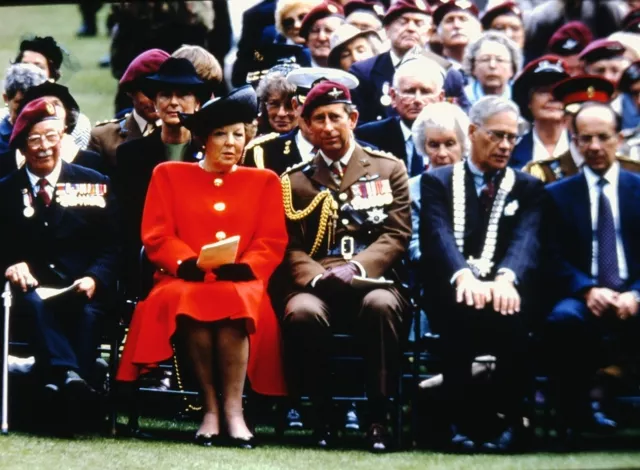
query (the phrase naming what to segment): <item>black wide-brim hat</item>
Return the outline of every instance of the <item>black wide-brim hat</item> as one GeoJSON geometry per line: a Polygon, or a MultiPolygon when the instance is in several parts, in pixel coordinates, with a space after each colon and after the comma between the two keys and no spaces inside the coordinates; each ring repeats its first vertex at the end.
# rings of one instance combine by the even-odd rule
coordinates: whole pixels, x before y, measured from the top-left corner
{"type": "Polygon", "coordinates": [[[207,102],[200,110],[193,114],[180,114],[182,125],[198,137],[203,138],[209,135],[211,131],[228,125],[239,123],[250,123],[256,118],[258,111],[258,100],[254,88],[248,84],[235,90],[223,97],[215,98],[207,102]]]}
{"type": "Polygon", "coordinates": [[[211,85],[201,79],[198,75],[193,65],[189,60],[182,58],[174,58],[172,57],[163,62],[156,73],[146,78],[142,84],[142,92],[151,99],[154,100],[158,92],[164,90],[181,90],[193,93],[202,104],[210,98],[212,92],[211,85]]]}
{"type": "Polygon", "coordinates": [[[54,82],[46,81],[39,85],[29,88],[24,94],[18,111],[19,113],[26,104],[39,98],[50,96],[53,96],[59,99],[62,103],[67,112],[80,110],[79,106],[77,102],[70,93],[67,87],[54,82]]]}
{"type": "Polygon", "coordinates": [[[532,122],[533,118],[529,109],[529,104],[532,92],[544,87],[549,87],[554,85],[569,77],[565,64],[561,57],[554,55],[548,54],[530,62],[518,75],[515,79],[512,88],[512,99],[519,107],[524,118],[532,122]]]}

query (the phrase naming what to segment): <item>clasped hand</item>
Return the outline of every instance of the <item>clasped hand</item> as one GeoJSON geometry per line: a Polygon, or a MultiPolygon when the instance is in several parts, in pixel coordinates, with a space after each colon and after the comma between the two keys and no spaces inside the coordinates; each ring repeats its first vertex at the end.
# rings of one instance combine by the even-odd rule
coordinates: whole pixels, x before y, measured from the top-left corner
{"type": "Polygon", "coordinates": [[[585,296],[586,304],[589,309],[595,316],[600,317],[608,310],[612,310],[619,319],[624,320],[632,316],[637,315],[639,306],[635,296],[632,292],[619,293],[607,288],[598,288],[596,287],[589,290],[585,296]]]}
{"type": "Polygon", "coordinates": [[[456,299],[457,303],[466,303],[466,305],[480,310],[485,308],[489,303],[493,302],[493,309],[497,312],[503,315],[512,315],[520,311],[521,303],[520,297],[513,283],[502,276],[497,276],[494,281],[482,281],[478,279],[470,272],[465,272],[460,275],[456,281],[456,299]]]}
{"type": "MultiPolygon", "coordinates": [[[[256,279],[249,265],[245,263],[233,263],[221,265],[211,271],[216,275],[216,280],[225,281],[247,281],[256,279]]],[[[200,269],[197,265],[197,259],[195,257],[184,260],[177,269],[177,276],[181,279],[193,282],[203,282],[206,272],[200,269]]]]}
{"type": "Polygon", "coordinates": [[[315,287],[322,290],[339,290],[347,288],[351,283],[354,276],[359,274],[359,269],[354,263],[346,263],[345,264],[327,269],[323,274],[316,282],[315,287]]]}

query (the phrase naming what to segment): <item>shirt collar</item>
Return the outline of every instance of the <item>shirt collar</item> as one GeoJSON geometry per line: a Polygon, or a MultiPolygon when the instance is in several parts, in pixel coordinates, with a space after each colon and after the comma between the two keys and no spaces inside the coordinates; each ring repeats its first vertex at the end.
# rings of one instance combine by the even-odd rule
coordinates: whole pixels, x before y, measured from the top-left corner
{"type": "Polygon", "coordinates": [[[578,169],[581,169],[584,164],[584,158],[573,141],[571,140],[570,139],[569,148],[570,154],[575,164],[578,169]]]}
{"type": "MultiPolygon", "coordinates": [[[[59,158],[56,165],[50,174],[44,177],[46,179],[50,186],[55,187],[59,179],[61,172],[62,162],[62,158],[59,158]]],[[[41,177],[35,175],[29,171],[28,167],[25,167],[30,183],[33,188],[36,188],[41,177]]]]}
{"type": "MultiPolygon", "coordinates": [[[[611,166],[605,173],[602,177],[613,187],[617,187],[618,183],[619,172],[620,166],[618,161],[616,159],[611,166]]],[[[601,176],[597,174],[586,165],[584,167],[584,172],[587,183],[589,187],[597,187],[597,184],[601,177],[601,176]]]]}
{"type": "MultiPolygon", "coordinates": [[[[145,133],[144,132],[146,128],[149,123],[146,119],[139,115],[135,109],[135,107],[132,112],[133,117],[139,128],[141,133],[145,133]]],[[[162,123],[162,119],[157,119],[153,124],[157,127],[161,127],[162,123]]]]}
{"type": "Polygon", "coordinates": [[[405,142],[410,139],[412,138],[412,132],[411,128],[406,125],[402,119],[399,120],[404,139],[405,142]]]}
{"type": "Polygon", "coordinates": [[[393,68],[397,68],[401,63],[403,58],[397,55],[393,50],[394,49],[390,49],[389,52],[392,64],[395,67],[393,68]]]}
{"type": "Polygon", "coordinates": [[[466,160],[468,165],[471,172],[474,176],[484,177],[484,172],[483,172],[473,163],[471,158],[467,158],[466,160]]]}
{"type": "MultiPolygon", "coordinates": [[[[567,130],[564,128],[558,140],[555,145],[554,149],[551,155],[542,155],[546,158],[559,156],[569,150],[569,141],[570,141],[567,130]]],[[[532,133],[533,137],[534,147],[534,161],[535,159],[537,149],[544,150],[546,153],[546,148],[541,140],[538,135],[535,127],[533,127],[532,133]]]]}
{"type": "Polygon", "coordinates": [[[301,157],[303,161],[309,161],[314,155],[313,151],[314,147],[312,143],[307,140],[302,134],[302,132],[298,129],[295,136],[295,142],[298,149],[301,157]]]}
{"type": "MultiPolygon", "coordinates": [[[[353,153],[355,149],[355,143],[352,137],[349,144],[349,148],[345,154],[339,160],[343,167],[347,166],[353,153]]],[[[329,168],[333,164],[334,160],[330,159],[324,154],[322,150],[319,151],[320,155],[329,168]]]]}

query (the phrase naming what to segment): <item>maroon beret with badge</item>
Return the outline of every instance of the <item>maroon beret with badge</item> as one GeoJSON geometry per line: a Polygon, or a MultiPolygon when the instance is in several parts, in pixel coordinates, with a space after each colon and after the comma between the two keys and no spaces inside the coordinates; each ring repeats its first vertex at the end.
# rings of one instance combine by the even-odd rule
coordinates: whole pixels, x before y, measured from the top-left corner
{"type": "Polygon", "coordinates": [[[364,11],[372,13],[381,19],[382,19],[385,14],[385,10],[384,6],[381,2],[374,0],[370,1],[366,0],[351,0],[344,5],[344,14],[346,18],[352,13],[356,11],[364,11]]]}
{"type": "Polygon", "coordinates": [[[436,27],[440,24],[446,15],[454,11],[464,11],[478,18],[479,11],[475,4],[469,0],[446,0],[435,9],[433,13],[433,21],[436,27]]]}
{"type": "Polygon", "coordinates": [[[640,80],[640,60],[632,63],[624,70],[618,83],[617,88],[619,91],[628,93],[631,92],[631,86],[640,80]]]}
{"type": "Polygon", "coordinates": [[[515,79],[513,84],[512,91],[513,100],[520,108],[522,114],[528,121],[532,119],[529,109],[530,92],[540,88],[551,86],[569,77],[564,62],[561,57],[553,55],[546,55],[528,63],[526,67],[521,71],[515,79]]]}
{"type": "Polygon", "coordinates": [[[480,20],[484,30],[490,30],[493,22],[496,18],[500,16],[507,15],[515,16],[522,20],[522,11],[515,2],[509,1],[497,5],[492,8],[487,10],[483,15],[480,20]]]}
{"type": "Polygon", "coordinates": [[[330,1],[325,1],[315,7],[304,16],[300,29],[300,37],[307,39],[310,32],[314,24],[319,20],[327,17],[334,16],[344,18],[344,10],[340,4],[330,1]]]}
{"type": "Polygon", "coordinates": [[[333,81],[323,81],[314,86],[307,95],[302,108],[301,114],[304,118],[308,118],[317,107],[340,103],[351,104],[351,96],[348,88],[343,84],[333,81]]]}
{"type": "Polygon", "coordinates": [[[548,43],[547,47],[549,52],[565,57],[576,55],[583,51],[587,45],[593,41],[593,36],[590,30],[585,24],[578,21],[572,21],[562,26],[553,34],[548,43]]]}
{"type": "Polygon", "coordinates": [[[160,49],[150,49],[136,56],[125,71],[119,82],[120,89],[130,88],[143,79],[156,73],[160,67],[170,56],[168,53],[160,49]]]}
{"type": "Polygon", "coordinates": [[[46,98],[38,98],[26,104],[16,119],[9,142],[9,146],[13,149],[17,149],[21,147],[27,134],[35,124],[42,121],[55,119],[59,120],[62,118],[57,113],[55,106],[46,98]]]}
{"type": "Polygon", "coordinates": [[[581,104],[585,102],[592,101],[604,103],[610,103],[615,90],[615,85],[608,80],[600,76],[592,75],[579,75],[565,79],[555,85],[552,92],[555,99],[562,102],[567,112],[574,114],[579,110],[581,104]]]}
{"type": "Polygon", "coordinates": [[[613,41],[606,39],[600,39],[590,43],[579,55],[579,59],[583,61],[587,64],[591,64],[601,60],[612,59],[617,57],[621,57],[624,55],[625,49],[624,45],[617,41],[613,41]]]}
{"type": "Polygon", "coordinates": [[[388,25],[404,13],[419,13],[427,15],[431,15],[431,9],[425,0],[397,0],[387,11],[383,19],[383,24],[388,25]]]}

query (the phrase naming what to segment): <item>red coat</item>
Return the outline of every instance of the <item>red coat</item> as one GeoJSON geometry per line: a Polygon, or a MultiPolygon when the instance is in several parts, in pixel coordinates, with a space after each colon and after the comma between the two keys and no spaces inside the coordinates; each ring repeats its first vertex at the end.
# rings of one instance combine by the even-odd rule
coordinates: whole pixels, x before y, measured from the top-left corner
{"type": "Polygon", "coordinates": [[[116,379],[128,381],[137,379],[141,366],[152,365],[172,357],[171,338],[176,329],[176,315],[182,314],[207,322],[225,319],[245,319],[250,341],[248,376],[252,387],[256,392],[269,395],[285,395],[279,326],[267,293],[268,280],[281,261],[287,244],[287,235],[279,178],[270,171],[241,167],[223,176],[205,171],[195,163],[167,162],[155,167],[147,195],[142,224],[142,240],[149,258],[160,270],[156,273],[155,284],[148,297],[136,307],[116,379]],[[217,281],[212,273],[207,274],[204,282],[187,282],[176,277],[179,261],[197,256],[202,246],[233,235],[240,235],[237,262],[249,264],[257,279],[245,282],[217,281]]]}

